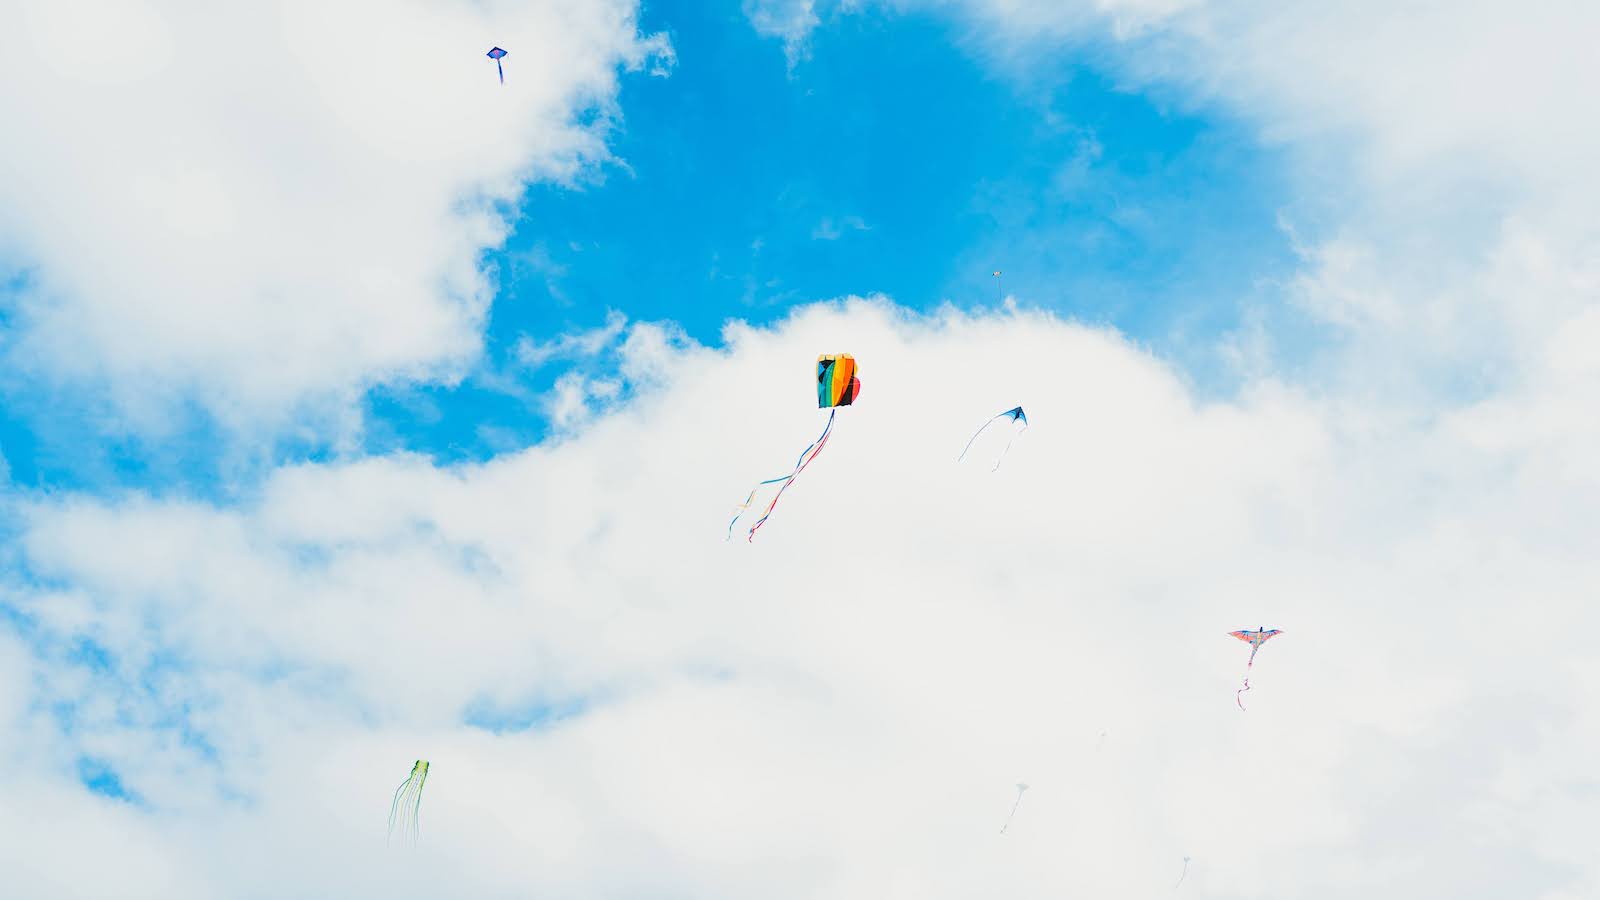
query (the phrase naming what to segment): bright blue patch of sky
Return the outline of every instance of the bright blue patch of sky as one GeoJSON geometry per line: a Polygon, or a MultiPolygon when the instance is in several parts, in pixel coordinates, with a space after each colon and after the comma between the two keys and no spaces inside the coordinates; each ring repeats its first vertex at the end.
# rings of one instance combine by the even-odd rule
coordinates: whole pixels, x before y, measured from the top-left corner
{"type": "MultiPolygon", "coordinates": [[[[0,390],[0,455],[5,461],[10,483],[25,490],[70,489],[74,490],[155,489],[177,486],[187,495],[215,499],[225,490],[230,469],[246,467],[250,461],[218,454],[229,442],[226,435],[199,404],[188,403],[171,417],[172,430],[146,435],[117,430],[115,415],[99,400],[80,388],[46,386],[26,378],[12,377],[0,390]]],[[[283,442],[269,454],[281,459],[315,459],[326,455],[327,449],[316,441],[283,442]]]]}
{"type": "MultiPolygon", "coordinates": [[[[530,188],[507,246],[485,258],[501,282],[488,324],[486,369],[457,386],[382,387],[368,395],[366,451],[414,450],[444,461],[478,460],[541,439],[549,428],[535,399],[574,363],[558,360],[531,371],[515,363],[517,341],[601,326],[612,310],[637,320],[673,320],[701,342],[714,343],[730,317],[766,324],[815,299],[880,292],[911,308],[995,305],[994,268],[1021,302],[1116,327],[1182,359],[1185,344],[1203,343],[1238,324],[1242,304],[1263,298],[1265,285],[1291,270],[1295,259],[1275,219],[1288,194],[1285,165],[1243,125],[1216,114],[1175,111],[1109,80],[1092,58],[1061,51],[1051,63],[1030,65],[1026,82],[999,75],[971,53],[969,26],[937,16],[866,10],[833,18],[812,34],[808,58],[789,70],[781,41],[760,37],[734,6],[671,0],[646,4],[641,27],[670,32],[678,63],[668,79],[636,74],[623,79],[619,103],[623,120],[609,142],[619,162],[579,189],[545,184],[530,188]]],[[[0,406],[0,448],[14,485],[37,489],[142,489],[218,498],[252,464],[327,457],[331,449],[315,441],[281,443],[258,460],[218,460],[217,427],[194,409],[175,433],[156,437],[110,437],[93,404],[71,403],[13,375],[0,406]]]]}
{"type": "Polygon", "coordinates": [[[558,701],[538,702],[520,706],[509,707],[493,703],[484,698],[471,704],[464,711],[462,717],[464,724],[496,734],[500,734],[553,727],[560,722],[580,716],[589,710],[592,702],[584,698],[573,698],[558,701]]]}
{"type": "MultiPolygon", "coordinates": [[[[1124,89],[1070,55],[1030,72],[1027,84],[999,77],[966,51],[963,26],[941,18],[866,11],[838,17],[813,33],[809,57],[788,72],[781,42],[760,37],[736,10],[675,0],[647,5],[643,27],[670,31],[679,61],[670,78],[632,77],[622,83],[623,124],[610,143],[622,162],[580,190],[541,185],[529,190],[515,234],[491,259],[502,279],[487,335],[493,369],[513,369],[516,341],[601,326],[612,309],[636,320],[673,320],[700,342],[714,343],[728,318],[773,322],[796,304],[848,294],[884,293],[912,308],[995,305],[999,295],[990,271],[1003,270],[1004,290],[1027,304],[1110,325],[1157,346],[1213,338],[1238,324],[1241,307],[1295,261],[1275,216],[1287,193],[1283,164],[1237,122],[1174,112],[1124,89]]],[[[475,379],[459,387],[378,391],[370,402],[375,449],[412,448],[446,459],[477,458],[542,437],[546,425],[529,403],[475,379]]],[[[548,390],[564,368],[552,365],[516,376],[530,391],[548,390]]]]}
{"type": "Polygon", "coordinates": [[[77,763],[78,778],[82,784],[92,792],[116,799],[132,801],[133,797],[124,786],[116,771],[107,762],[87,757],[80,757],[77,763]]]}

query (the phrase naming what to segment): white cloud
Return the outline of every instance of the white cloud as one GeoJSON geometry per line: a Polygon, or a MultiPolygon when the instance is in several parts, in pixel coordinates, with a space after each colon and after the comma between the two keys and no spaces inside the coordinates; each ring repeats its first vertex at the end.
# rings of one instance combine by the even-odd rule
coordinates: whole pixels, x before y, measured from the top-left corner
{"type": "Polygon", "coordinates": [[[1494,0],[1440,0],[1403,4],[1364,0],[1333,5],[1305,0],[1078,0],[889,0],[884,5],[906,9],[929,7],[972,17],[984,26],[973,31],[974,44],[991,48],[990,62],[1000,67],[1027,62],[1029,49],[1071,53],[1089,43],[1109,51],[1092,57],[1142,88],[1181,89],[1189,102],[1214,102],[1257,121],[1267,136],[1311,153],[1341,181],[1354,169],[1408,201],[1421,190],[1459,188],[1459,180],[1497,171],[1496,183],[1479,185],[1479,191],[1539,189],[1547,193],[1593,192],[1590,162],[1600,141],[1600,124],[1579,114],[1600,71],[1588,39],[1600,26],[1600,8],[1581,0],[1515,6],[1494,0]]]}
{"type": "Polygon", "coordinates": [[[745,0],[743,7],[745,15],[757,32],[764,36],[781,38],[784,42],[786,59],[791,73],[796,65],[806,54],[806,43],[811,33],[820,23],[816,13],[814,0],[745,0]]]}
{"type": "MultiPolygon", "coordinates": [[[[567,433],[587,423],[595,414],[615,407],[638,391],[658,384],[672,366],[674,357],[700,347],[675,323],[635,323],[629,326],[624,316],[614,312],[607,316],[606,324],[597,328],[564,334],[541,345],[524,338],[515,349],[520,363],[535,368],[553,358],[571,361],[574,367],[560,374],[552,388],[537,400],[556,433],[567,433]]],[[[505,386],[512,392],[522,391],[514,382],[505,386]]]]}
{"type": "MultiPolygon", "coordinates": [[[[1497,443],[1499,407],[1374,429],[1388,411],[1255,380],[1233,402],[1200,404],[1171,369],[1112,335],[1029,314],[924,319],[879,303],[804,309],[775,331],[732,326],[728,351],[672,347],[669,334],[634,330],[635,397],[565,440],[479,465],[439,469],[413,456],[283,470],[239,508],[156,500],[38,499],[21,511],[20,551],[49,590],[18,584],[9,593],[34,624],[30,650],[7,642],[0,657],[39,673],[23,697],[0,702],[13,770],[29,785],[29,822],[0,814],[0,864],[30,897],[94,894],[96,870],[51,865],[64,852],[139,863],[120,874],[123,894],[178,897],[309,894],[795,897],[1145,896],[1170,886],[1185,855],[1195,858],[1184,890],[1199,896],[1336,898],[1360,895],[1577,898],[1600,889],[1600,869],[1581,840],[1600,718],[1595,707],[1593,509],[1600,484],[1586,465],[1546,465],[1553,450],[1581,454],[1593,428],[1546,414],[1536,441],[1497,443]],[[754,544],[721,541],[726,515],[754,481],[781,472],[820,426],[809,371],[818,350],[855,352],[866,390],[754,544]],[[433,759],[419,852],[386,855],[380,847],[389,794],[417,755],[433,759]],[[952,461],[974,424],[1018,401],[1034,424],[998,473],[952,461]],[[113,764],[144,807],[87,798],[60,764],[87,747],[113,764]],[[1245,655],[1223,632],[1262,623],[1287,630],[1258,657],[1247,714],[1231,705],[1245,655]],[[110,648],[117,676],[95,678],[55,651],[85,636],[110,648]],[[181,701],[214,760],[173,738],[181,701]],[[1011,830],[997,835],[1019,778],[1033,785],[1011,830]],[[501,736],[461,724],[467,712],[512,724],[501,736]],[[66,703],[81,711],[66,734],[43,712],[66,703]],[[581,712],[529,730],[541,706],[581,712]]],[[[1594,389],[1563,361],[1572,404],[1594,403],[1594,389]]]]}
{"type": "Polygon", "coordinates": [[[825,217],[812,229],[811,236],[813,240],[821,240],[832,241],[837,240],[849,232],[870,230],[870,226],[858,215],[846,215],[836,220],[832,217],[825,217]]]}
{"type": "MultiPolygon", "coordinates": [[[[284,469],[236,505],[37,496],[13,511],[20,575],[6,589],[12,629],[0,634],[0,740],[18,797],[0,807],[0,865],[20,896],[388,896],[1141,897],[1169,890],[1185,855],[1194,858],[1183,893],[1203,897],[1589,898],[1600,892],[1593,842],[1600,678],[1594,655],[1600,387],[1594,227],[1576,213],[1597,182],[1577,165],[1594,127],[1545,101],[1574,95],[1589,63],[1568,48],[1587,11],[1504,23],[1490,5],[1374,7],[1366,20],[1307,5],[1101,4],[1066,8],[1012,3],[983,7],[1042,34],[1086,22],[1146,54],[1129,75],[1234,105],[1311,162],[1346,153],[1330,234],[1305,241],[1306,270],[1285,293],[1342,334],[1333,378],[1283,382],[1258,331],[1232,342],[1252,369],[1235,399],[1202,403],[1175,371],[1113,335],[1027,314],[922,318],[882,304],[806,308],[775,330],[730,327],[726,352],[694,346],[665,325],[636,324],[595,344],[617,350],[618,378],[577,375],[562,439],[474,466],[442,468],[405,456],[284,469]],[[820,425],[808,373],[815,353],[844,349],[861,359],[864,395],[754,544],[719,541],[729,511],[755,480],[781,473],[820,425]],[[434,760],[417,854],[383,852],[388,796],[418,754],[434,760]],[[1000,472],[950,462],[975,425],[1014,402],[1033,423],[1000,472]],[[1258,657],[1249,714],[1231,708],[1244,654],[1224,631],[1259,624],[1287,630],[1258,657]],[[92,797],[74,779],[79,754],[111,763],[139,803],[92,797]],[[1522,52],[1504,87],[1471,70],[1473,42],[1522,52]],[[1420,370],[1475,378],[1447,402],[1408,383],[1420,370]],[[1033,785],[1010,831],[997,835],[1019,778],[1033,785]],[[1451,84],[1478,89],[1485,121],[1473,121],[1451,84]],[[107,672],[83,661],[85,638],[109,650],[107,672]]],[[[203,179],[184,183],[191,223],[218,213],[203,179]]],[[[1307,165],[1306,196],[1333,196],[1307,165]]]]}
{"type": "Polygon", "coordinates": [[[160,3],[24,3],[11,11],[0,45],[0,118],[27,126],[9,129],[0,181],[0,259],[28,274],[16,307],[7,363],[45,380],[104,391],[134,428],[159,428],[179,401],[198,403],[231,427],[269,428],[294,415],[342,404],[375,382],[455,379],[475,360],[492,287],[478,259],[506,235],[508,209],[529,179],[570,179],[607,154],[602,140],[621,69],[671,54],[663,39],[638,36],[630,1],[590,3],[277,3],[206,11],[160,3]],[[494,43],[510,49],[504,87],[483,52],[494,43]],[[588,109],[600,111],[599,125],[583,125],[588,109]]]}
{"type": "Polygon", "coordinates": [[[530,368],[538,368],[553,360],[590,358],[598,355],[612,345],[622,336],[627,324],[627,316],[615,310],[607,312],[604,324],[596,328],[564,333],[551,340],[541,342],[525,336],[518,341],[513,353],[519,363],[530,368]]]}
{"type": "Polygon", "coordinates": [[[1282,216],[1302,247],[1307,265],[1285,294],[1359,347],[1324,362],[1347,369],[1342,377],[1410,380],[1421,367],[1436,390],[1537,362],[1538,348],[1572,316],[1594,302],[1594,261],[1600,258],[1600,227],[1592,213],[1600,198],[1592,161],[1600,156],[1600,119],[1582,114],[1600,71],[1589,37],[1600,32],[1600,6],[1575,0],[1524,7],[1488,0],[1419,3],[1213,2],[1206,0],[887,0],[882,5],[905,11],[933,9],[971,20],[968,47],[995,69],[1024,82],[1037,77],[1039,56],[1078,55],[1165,103],[1243,118],[1284,153],[1295,181],[1282,216]]]}

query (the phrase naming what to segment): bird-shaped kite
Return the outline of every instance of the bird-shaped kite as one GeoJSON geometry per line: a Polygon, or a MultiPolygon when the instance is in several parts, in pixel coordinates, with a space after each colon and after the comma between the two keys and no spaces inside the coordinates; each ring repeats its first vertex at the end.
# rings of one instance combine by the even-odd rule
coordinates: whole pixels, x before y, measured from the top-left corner
{"type": "Polygon", "coordinates": [[[1228,633],[1232,636],[1251,645],[1252,649],[1247,665],[1247,669],[1242,688],[1236,691],[1236,702],[1241,710],[1245,709],[1242,704],[1242,693],[1250,690],[1249,676],[1255,654],[1266,641],[1282,632],[1278,629],[1269,629],[1259,628],[1254,631],[1242,630],[1228,633]]]}

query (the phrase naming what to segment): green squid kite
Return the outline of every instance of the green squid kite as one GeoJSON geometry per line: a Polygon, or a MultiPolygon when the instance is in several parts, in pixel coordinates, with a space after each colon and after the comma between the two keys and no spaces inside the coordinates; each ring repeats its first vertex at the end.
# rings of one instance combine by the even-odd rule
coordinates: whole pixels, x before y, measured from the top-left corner
{"type": "Polygon", "coordinates": [[[392,842],[397,826],[403,838],[409,838],[410,844],[415,845],[419,832],[419,815],[422,792],[429,769],[429,761],[416,760],[409,776],[398,788],[393,799],[389,820],[389,841],[392,842]]]}

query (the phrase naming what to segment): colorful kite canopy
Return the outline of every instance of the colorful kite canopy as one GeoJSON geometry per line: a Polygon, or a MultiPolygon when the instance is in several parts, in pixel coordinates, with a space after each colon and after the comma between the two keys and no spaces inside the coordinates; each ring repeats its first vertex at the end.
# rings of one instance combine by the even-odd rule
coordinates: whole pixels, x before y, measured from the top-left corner
{"type": "Polygon", "coordinates": [[[856,364],[853,356],[846,354],[833,355],[819,355],[817,363],[818,395],[819,408],[829,408],[852,405],[862,389],[859,380],[855,378],[856,364]]]}
{"type": "Polygon", "coordinates": [[[767,521],[785,490],[816,457],[827,443],[838,407],[852,405],[861,390],[860,380],[855,377],[855,359],[847,354],[818,356],[817,375],[819,408],[830,409],[830,414],[822,434],[802,451],[792,471],[787,475],[758,482],[736,512],[728,526],[727,539],[731,539],[733,527],[752,503],[755,496],[764,486],[781,483],[771,502],[761,517],[750,527],[747,540],[752,542],[756,531],[767,521]]]}
{"type": "Polygon", "coordinates": [[[1256,652],[1266,641],[1283,632],[1278,629],[1267,630],[1262,627],[1254,631],[1247,630],[1230,632],[1229,634],[1242,641],[1249,643],[1252,647],[1251,661],[1256,652]]]}
{"type": "Polygon", "coordinates": [[[1259,627],[1254,631],[1245,630],[1229,632],[1230,635],[1251,645],[1252,649],[1247,665],[1247,669],[1242,688],[1236,691],[1236,702],[1243,711],[1241,694],[1250,690],[1249,675],[1255,655],[1262,645],[1268,640],[1282,632],[1278,629],[1269,630],[1259,627]]]}
{"type": "Polygon", "coordinates": [[[500,83],[504,83],[503,69],[501,59],[507,55],[507,51],[498,47],[493,47],[486,55],[490,58],[496,60],[500,83]]]}

